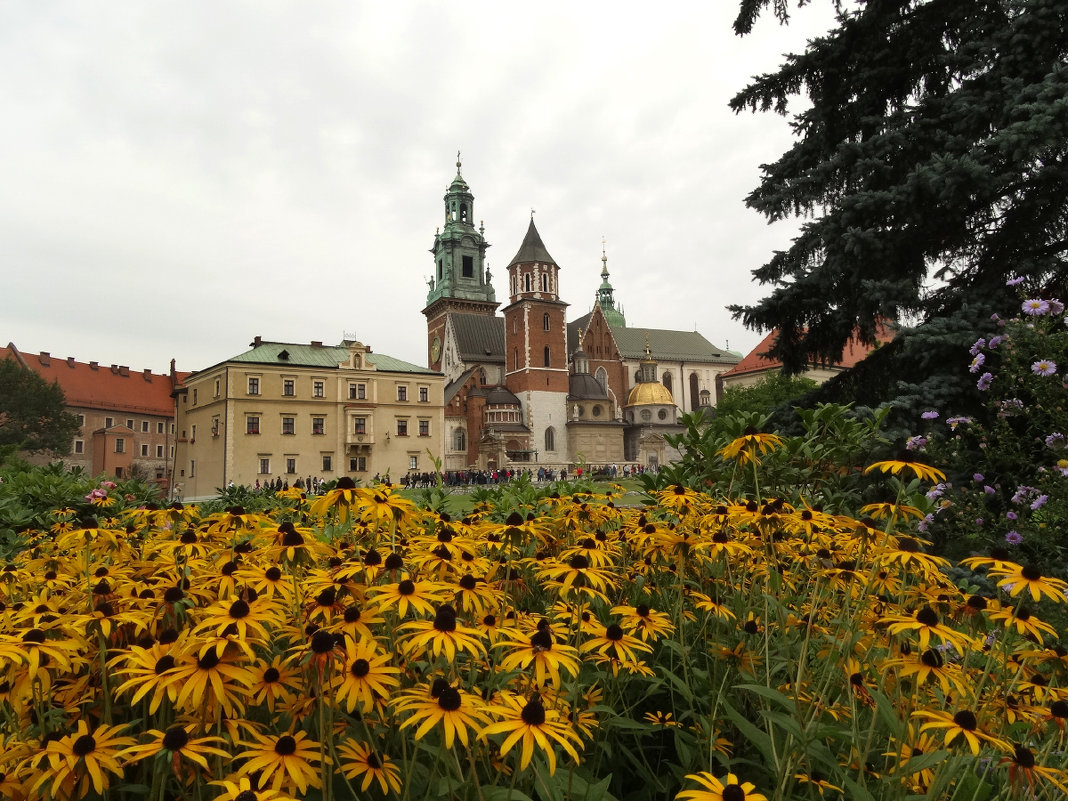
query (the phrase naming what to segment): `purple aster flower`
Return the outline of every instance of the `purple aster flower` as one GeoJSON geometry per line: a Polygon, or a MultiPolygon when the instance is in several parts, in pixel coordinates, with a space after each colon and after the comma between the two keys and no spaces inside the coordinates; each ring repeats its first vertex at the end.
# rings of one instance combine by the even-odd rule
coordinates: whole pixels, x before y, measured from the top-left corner
{"type": "Polygon", "coordinates": [[[975,356],[986,346],[986,339],[981,337],[973,344],[969,350],[970,355],[975,356]]]}
{"type": "Polygon", "coordinates": [[[1026,277],[1021,276],[1006,280],[1006,286],[1014,286],[1018,285],[1024,281],[1026,277]]]}
{"type": "Polygon", "coordinates": [[[1006,512],[1006,518],[1011,521],[1014,521],[1018,519],[1017,513],[1013,511],[1006,512]]]}
{"type": "Polygon", "coordinates": [[[933,501],[942,496],[946,488],[946,483],[939,483],[926,493],[927,500],[933,501]]]}
{"type": "Polygon", "coordinates": [[[990,495],[995,494],[996,490],[992,487],[988,485],[984,485],[983,490],[985,494],[990,495]]]}
{"type": "Polygon", "coordinates": [[[964,416],[959,416],[955,417],[947,418],[947,423],[954,431],[958,425],[964,424],[972,422],[972,418],[964,416]]]}
{"type": "Polygon", "coordinates": [[[1050,299],[1049,301],[1051,314],[1060,314],[1064,312],[1065,307],[1063,303],[1058,299],[1050,299]]]}
{"type": "Polygon", "coordinates": [[[1059,432],[1054,432],[1045,438],[1045,445],[1050,448],[1057,449],[1061,449],[1065,447],[1065,437],[1063,433],[1059,432]]]}
{"type": "Polygon", "coordinates": [[[1041,316],[1050,313],[1050,305],[1047,300],[1037,299],[1029,299],[1024,301],[1021,308],[1024,313],[1030,316],[1041,316]]]}
{"type": "Polygon", "coordinates": [[[1016,530],[1011,530],[1005,534],[1005,539],[1006,543],[1013,545],[1017,545],[1022,542],[1023,538],[1016,530]]]}
{"type": "Polygon", "coordinates": [[[975,520],[976,525],[981,527],[984,523],[984,519],[980,517],[975,520]]]}
{"type": "Polygon", "coordinates": [[[985,362],[986,358],[985,354],[981,353],[977,353],[971,362],[969,368],[969,372],[976,373],[985,362]]]}
{"type": "Polygon", "coordinates": [[[972,477],[974,482],[982,482],[985,478],[983,474],[976,472],[978,473],[974,473],[972,477]]]}
{"type": "Polygon", "coordinates": [[[1053,360],[1043,359],[1032,364],[1032,372],[1037,375],[1042,377],[1053,375],[1057,369],[1057,365],[1053,360]]]}
{"type": "Polygon", "coordinates": [[[1045,494],[1041,494],[1031,503],[1030,508],[1032,511],[1036,511],[1042,507],[1048,500],[1049,495],[1045,494]]]}
{"type": "Polygon", "coordinates": [[[934,518],[933,514],[929,514],[925,515],[924,519],[917,523],[917,529],[921,532],[926,532],[929,526],[934,522],[934,518]]]}
{"type": "Polygon", "coordinates": [[[989,372],[985,372],[980,378],[977,383],[977,388],[981,391],[985,391],[989,389],[993,380],[993,375],[989,372]]]}
{"type": "Polygon", "coordinates": [[[920,418],[927,420],[938,419],[940,415],[938,411],[930,410],[922,413],[920,418]]]}
{"type": "Polygon", "coordinates": [[[908,451],[918,451],[923,449],[926,445],[928,441],[926,437],[918,435],[908,438],[905,446],[908,451]]]}
{"type": "Polygon", "coordinates": [[[1020,485],[1010,500],[1014,503],[1019,503],[1028,501],[1033,497],[1037,496],[1038,490],[1034,487],[1024,485],[1020,485]]]}
{"type": "Polygon", "coordinates": [[[1005,337],[998,335],[990,338],[988,345],[991,350],[995,349],[1004,341],[1005,337]]]}

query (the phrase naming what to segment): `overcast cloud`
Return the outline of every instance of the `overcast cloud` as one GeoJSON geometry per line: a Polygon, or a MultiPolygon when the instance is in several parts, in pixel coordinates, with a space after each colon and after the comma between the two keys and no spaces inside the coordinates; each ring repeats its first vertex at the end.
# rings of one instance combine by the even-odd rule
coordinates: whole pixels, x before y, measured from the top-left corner
{"type": "Polygon", "coordinates": [[[829,8],[807,8],[784,30],[769,16],[750,37],[739,39],[730,31],[734,2],[640,3],[379,2],[34,2],[4,3],[0,16],[0,159],[0,259],[6,279],[0,338],[28,351],[164,371],[173,357],[181,370],[202,369],[245,350],[252,338],[336,343],[349,331],[378,351],[425,365],[425,280],[433,270],[430,248],[459,150],[485,231],[498,300],[506,301],[506,266],[520,245],[532,208],[544,243],[561,267],[562,293],[574,318],[590,309],[599,280],[602,236],[617,297],[632,325],[698,330],[716,345],[746,352],[761,339],[732,319],[723,307],[762,296],[749,273],[790,241],[792,223],[770,227],[742,203],[766,163],[790,145],[788,124],[774,115],[732,115],[726,102],[753,74],[770,71],[831,22],[829,8]]]}

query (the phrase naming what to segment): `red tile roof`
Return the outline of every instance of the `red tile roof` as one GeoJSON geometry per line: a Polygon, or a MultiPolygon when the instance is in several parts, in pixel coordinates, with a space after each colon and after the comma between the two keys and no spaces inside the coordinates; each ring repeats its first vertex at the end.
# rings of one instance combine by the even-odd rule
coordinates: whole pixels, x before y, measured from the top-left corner
{"type": "Polygon", "coordinates": [[[0,359],[13,358],[25,367],[37,373],[50,383],[58,382],[70,407],[111,410],[173,417],[172,380],[170,376],[149,371],[131,372],[128,367],[115,365],[105,366],[96,362],[84,363],[75,361],[73,357],[65,358],[52,357],[48,353],[30,354],[21,353],[12,342],[5,348],[0,348],[0,359]]]}
{"type": "MultiPolygon", "coordinates": [[[[774,346],[779,330],[774,329],[748,354],[730,370],[722,374],[723,378],[758,372],[777,370],[782,366],[780,361],[771,359],[764,355],[774,346]]],[[[842,370],[850,369],[867,356],[873,348],[863,344],[854,336],[846,343],[841,360],[826,366],[842,370]]],[[[888,326],[880,325],[876,331],[877,343],[882,344],[893,340],[896,332],[888,326]]]]}

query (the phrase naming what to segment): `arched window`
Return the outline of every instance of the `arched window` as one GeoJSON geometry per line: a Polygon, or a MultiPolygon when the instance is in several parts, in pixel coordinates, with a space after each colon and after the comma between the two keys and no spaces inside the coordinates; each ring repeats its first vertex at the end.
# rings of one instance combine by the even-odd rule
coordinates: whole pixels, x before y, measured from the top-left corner
{"type": "Polygon", "coordinates": [[[550,322],[550,316],[547,312],[543,317],[543,329],[549,332],[551,323],[550,322]]]}
{"type": "Polygon", "coordinates": [[[543,273],[541,276],[541,292],[548,292],[548,275],[543,273]]]}
{"type": "Polygon", "coordinates": [[[668,372],[664,372],[662,379],[663,385],[667,388],[669,392],[672,391],[672,383],[671,374],[668,372]]]}
{"type": "Polygon", "coordinates": [[[689,379],[690,403],[691,411],[697,410],[699,403],[699,382],[696,372],[691,372],[689,379]]]}
{"type": "Polygon", "coordinates": [[[453,435],[453,451],[466,451],[467,447],[466,442],[466,431],[462,428],[455,428],[453,435]]]}
{"type": "Polygon", "coordinates": [[[466,204],[461,204],[460,209],[460,218],[462,222],[467,222],[467,208],[466,204]]]}
{"type": "Polygon", "coordinates": [[[532,277],[530,273],[524,275],[525,281],[525,292],[531,292],[532,286],[532,277]]]}
{"type": "Polygon", "coordinates": [[[545,452],[553,452],[556,450],[555,443],[555,432],[553,427],[550,427],[545,430],[545,452]]]}
{"type": "Polygon", "coordinates": [[[603,366],[597,369],[595,378],[602,388],[607,394],[608,386],[608,381],[607,372],[603,366]]]}
{"type": "Polygon", "coordinates": [[[487,382],[485,369],[480,367],[479,374],[479,383],[484,386],[487,382]]]}
{"type": "Polygon", "coordinates": [[[544,350],[544,366],[549,368],[550,364],[550,347],[545,345],[544,350]]]}

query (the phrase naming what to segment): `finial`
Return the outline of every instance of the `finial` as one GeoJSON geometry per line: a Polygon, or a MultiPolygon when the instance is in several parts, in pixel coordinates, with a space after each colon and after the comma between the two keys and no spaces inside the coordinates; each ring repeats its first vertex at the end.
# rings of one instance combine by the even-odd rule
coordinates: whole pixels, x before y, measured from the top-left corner
{"type": "Polygon", "coordinates": [[[456,163],[458,175],[460,174],[461,170],[461,152],[458,148],[457,155],[457,161],[456,163]]]}
{"type": "Polygon", "coordinates": [[[484,235],[484,221],[480,220],[480,223],[479,232],[484,235]]]}
{"type": "Polygon", "coordinates": [[[532,206],[531,211],[531,221],[533,221],[535,212],[534,208],[532,206]]]}
{"type": "Polygon", "coordinates": [[[649,336],[647,331],[645,337],[645,355],[647,358],[651,357],[651,353],[649,341],[649,336]]]}
{"type": "Polygon", "coordinates": [[[602,271],[602,276],[607,279],[608,276],[607,266],[606,245],[606,241],[604,235],[602,238],[602,262],[603,266],[602,271]]]}

